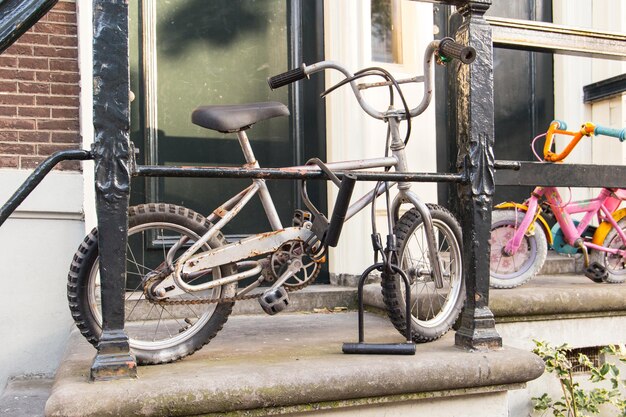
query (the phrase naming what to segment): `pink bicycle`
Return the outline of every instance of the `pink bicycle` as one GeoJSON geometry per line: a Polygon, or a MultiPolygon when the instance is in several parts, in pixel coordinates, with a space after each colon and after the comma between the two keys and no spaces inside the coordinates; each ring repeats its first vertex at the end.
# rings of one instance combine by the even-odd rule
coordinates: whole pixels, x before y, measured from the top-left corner
{"type": "MultiPolygon", "coordinates": [[[[523,284],[539,272],[546,258],[549,244],[557,253],[568,254],[583,253],[585,265],[585,275],[596,282],[623,283],[626,279],[626,208],[617,210],[622,201],[626,199],[626,189],[602,188],[598,196],[590,200],[564,202],[556,187],[536,187],[524,204],[509,202],[500,204],[494,208],[491,228],[490,283],[493,288],[512,288],[523,284]],[[542,214],[546,209],[553,213],[556,224],[551,228],[542,214]],[[572,220],[572,214],[585,213],[580,221],[572,220]],[[590,225],[594,218],[599,222],[597,227],[590,225]]],[[[543,152],[543,162],[559,162],[566,158],[583,137],[594,135],[614,136],[622,141],[626,140],[626,129],[614,129],[586,123],[577,131],[568,131],[564,122],[552,121],[546,135],[539,135],[533,142],[533,153],[535,140],[546,136],[543,152]],[[560,154],[552,152],[554,135],[567,135],[573,138],[560,154]]]]}

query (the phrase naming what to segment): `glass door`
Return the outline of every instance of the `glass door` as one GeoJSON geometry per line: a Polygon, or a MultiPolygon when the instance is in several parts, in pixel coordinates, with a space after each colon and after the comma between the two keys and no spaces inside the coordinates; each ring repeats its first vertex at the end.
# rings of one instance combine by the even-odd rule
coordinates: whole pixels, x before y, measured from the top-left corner
{"type": "MultiPolygon", "coordinates": [[[[245,162],[235,134],[223,134],[198,127],[191,123],[191,113],[198,106],[216,104],[237,104],[266,101],[278,101],[288,105],[293,115],[259,123],[247,132],[258,161],[262,167],[279,167],[303,164],[310,156],[325,156],[323,105],[314,93],[322,88],[324,79],[319,79],[307,86],[297,86],[271,91],[266,84],[267,77],[284,71],[304,61],[311,62],[322,59],[322,1],[252,0],[144,0],[131,3],[131,68],[132,88],[137,98],[132,105],[132,140],[140,151],[137,163],[171,166],[241,166],[245,162]],[[315,111],[304,112],[314,105],[315,111]]],[[[156,178],[138,179],[133,183],[132,202],[162,201],[183,205],[206,215],[232,196],[250,184],[250,180],[218,179],[156,178]]],[[[256,197],[223,232],[232,237],[271,230],[260,203],[256,197]]],[[[284,226],[289,226],[294,209],[300,207],[296,183],[292,181],[267,181],[284,226]]],[[[325,204],[325,184],[319,183],[313,193],[319,204],[325,204]]]]}

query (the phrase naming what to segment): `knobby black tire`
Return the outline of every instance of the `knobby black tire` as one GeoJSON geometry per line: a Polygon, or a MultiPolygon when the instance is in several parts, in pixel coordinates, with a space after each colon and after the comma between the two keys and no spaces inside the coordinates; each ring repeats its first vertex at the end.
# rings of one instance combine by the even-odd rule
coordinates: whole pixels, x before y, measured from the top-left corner
{"type": "MultiPolygon", "coordinates": [[[[451,246],[458,258],[454,260],[455,275],[451,280],[450,290],[451,298],[445,302],[443,309],[439,310],[442,315],[434,320],[423,320],[412,313],[411,328],[411,334],[414,342],[422,343],[437,339],[442,336],[453,326],[460,314],[464,304],[465,296],[465,288],[463,276],[461,255],[462,251],[461,228],[452,214],[441,206],[428,204],[436,234],[445,229],[451,246]]],[[[382,293],[388,316],[395,327],[401,334],[406,335],[404,285],[403,281],[399,275],[389,276],[383,272],[382,277],[382,293]]],[[[423,223],[422,218],[416,209],[411,209],[402,216],[396,224],[394,230],[398,244],[398,255],[400,267],[407,273],[412,284],[412,292],[417,292],[417,278],[409,273],[404,257],[408,256],[406,252],[411,237],[423,223]]],[[[433,282],[424,284],[434,286],[433,282]]]]}
{"type": "MultiPolygon", "coordinates": [[[[89,302],[90,280],[92,269],[98,267],[98,232],[95,228],[86,237],[75,254],[69,270],[67,288],[70,311],[80,332],[92,345],[97,346],[101,333],[101,322],[95,317],[89,302]]],[[[234,303],[218,303],[210,318],[186,340],[182,340],[178,345],[159,350],[137,348],[131,337],[130,346],[139,364],[155,364],[171,362],[192,354],[210,341],[222,328],[232,310],[234,303]]],[[[187,229],[201,237],[211,225],[203,216],[189,209],[180,206],[160,203],[162,204],[145,204],[129,208],[129,229],[139,226],[149,228],[150,223],[170,224],[187,229]]],[[[232,297],[236,291],[236,283],[221,287],[221,297],[232,297]]],[[[208,242],[208,247],[215,248],[226,243],[221,233],[208,242]]],[[[236,269],[234,265],[230,264],[219,268],[222,277],[235,273],[236,269]]]]}

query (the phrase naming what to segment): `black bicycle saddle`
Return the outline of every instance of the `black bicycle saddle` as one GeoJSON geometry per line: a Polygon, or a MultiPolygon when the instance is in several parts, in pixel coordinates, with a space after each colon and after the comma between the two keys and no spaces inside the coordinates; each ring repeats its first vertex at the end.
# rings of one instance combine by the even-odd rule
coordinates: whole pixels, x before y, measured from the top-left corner
{"type": "Polygon", "coordinates": [[[277,102],[261,102],[257,103],[253,103],[233,105],[217,105],[201,106],[194,110],[192,114],[192,122],[199,126],[225,133],[239,132],[247,129],[257,122],[280,116],[289,116],[290,112],[284,104],[277,102]]]}

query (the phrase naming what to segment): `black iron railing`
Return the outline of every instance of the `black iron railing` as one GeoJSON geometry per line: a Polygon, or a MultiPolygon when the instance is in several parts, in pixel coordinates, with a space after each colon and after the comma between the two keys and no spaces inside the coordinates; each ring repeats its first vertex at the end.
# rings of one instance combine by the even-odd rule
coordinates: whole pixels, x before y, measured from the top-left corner
{"type": "MultiPolygon", "coordinates": [[[[136,368],[124,329],[124,307],[125,247],[128,219],[128,207],[131,175],[150,176],[220,177],[298,179],[327,179],[324,174],[299,172],[287,169],[191,168],[140,166],[131,173],[131,148],[129,138],[129,102],[128,3],[120,0],[94,0],[94,115],[95,141],[92,151],[67,151],[56,154],[44,162],[0,211],[0,225],[55,164],[64,159],[95,160],[96,209],[98,217],[102,299],[103,332],[92,369],[92,378],[98,380],[135,376],[136,368]]],[[[456,344],[468,348],[491,348],[501,346],[501,340],[495,329],[495,321],[489,307],[489,261],[485,253],[488,248],[492,199],[496,184],[540,184],[539,178],[552,178],[552,185],[597,186],[597,176],[584,175],[586,167],[573,165],[563,166],[494,160],[493,149],[494,142],[492,56],[493,32],[484,15],[491,5],[491,0],[444,0],[432,2],[456,6],[464,21],[455,34],[457,42],[474,47],[478,54],[473,65],[460,67],[448,73],[456,92],[455,102],[450,102],[459,153],[458,173],[430,174],[358,173],[357,180],[457,182],[461,222],[464,233],[464,267],[466,272],[467,300],[460,326],[456,335],[456,344]],[[518,170],[496,175],[495,169],[518,170]]],[[[551,30],[551,44],[546,46],[507,40],[507,33],[526,34],[534,40],[543,29],[527,22],[526,27],[518,22],[508,25],[501,20],[495,20],[498,45],[521,49],[536,49],[593,56],[603,42],[609,42],[613,59],[626,59],[626,39],[620,38],[567,33],[551,30]],[[573,43],[584,42],[589,48],[585,50],[575,49],[573,43]]],[[[0,3],[0,51],[6,48],[55,4],[54,0],[6,0],[0,3]]],[[[626,188],[626,176],[613,176],[612,184],[626,188]]],[[[607,179],[610,172],[625,171],[625,167],[601,167],[607,179]]]]}

